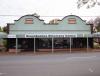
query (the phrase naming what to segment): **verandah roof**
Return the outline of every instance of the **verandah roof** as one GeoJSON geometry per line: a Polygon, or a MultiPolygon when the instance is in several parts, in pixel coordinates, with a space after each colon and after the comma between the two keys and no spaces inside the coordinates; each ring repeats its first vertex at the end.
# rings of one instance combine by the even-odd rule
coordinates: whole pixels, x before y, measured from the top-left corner
{"type": "Polygon", "coordinates": [[[86,37],[100,37],[100,32],[95,33],[91,34],[74,34],[60,33],[61,34],[57,33],[47,33],[49,34],[45,33],[41,32],[42,33],[38,32],[40,33],[29,34],[25,34],[15,35],[9,34],[7,35],[6,33],[2,32],[0,32],[0,38],[53,38],[51,37],[58,38],[63,38],[70,37],[74,38],[81,37],[85,38],[86,37]]]}
{"type": "Polygon", "coordinates": [[[27,34],[23,35],[25,34],[19,35],[13,35],[9,34],[8,37],[9,38],[65,38],[69,37],[73,38],[84,37],[82,38],[88,37],[92,37],[92,34],[47,34],[41,33],[37,33],[35,34],[27,34]]]}

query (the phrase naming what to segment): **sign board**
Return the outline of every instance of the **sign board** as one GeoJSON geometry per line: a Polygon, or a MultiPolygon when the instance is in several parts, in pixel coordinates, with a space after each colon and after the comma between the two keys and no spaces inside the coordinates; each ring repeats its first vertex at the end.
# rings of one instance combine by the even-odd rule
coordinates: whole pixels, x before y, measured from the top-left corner
{"type": "Polygon", "coordinates": [[[74,35],[70,34],[66,35],[60,34],[57,35],[53,34],[52,35],[48,34],[50,35],[46,34],[42,35],[40,34],[34,35],[36,34],[27,34],[26,33],[25,38],[59,38],[72,37],[77,37],[77,35],[72,34],[74,35]]]}
{"type": "MultiPolygon", "coordinates": [[[[83,38],[87,37],[91,37],[93,36],[90,34],[26,34],[24,35],[8,35],[8,38],[17,38],[15,37],[20,38],[77,38],[80,37],[78,38],[82,37],[83,38]]],[[[99,37],[100,37],[100,35],[97,35],[97,34],[92,37],[99,37]]]]}
{"type": "Polygon", "coordinates": [[[48,36],[46,35],[37,35],[31,34],[27,34],[26,33],[25,38],[46,38],[48,36]]]}

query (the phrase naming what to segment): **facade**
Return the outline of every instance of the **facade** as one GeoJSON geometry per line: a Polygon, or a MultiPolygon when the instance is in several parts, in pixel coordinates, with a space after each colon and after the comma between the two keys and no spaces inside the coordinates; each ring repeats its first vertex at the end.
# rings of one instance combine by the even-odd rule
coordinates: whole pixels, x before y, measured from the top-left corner
{"type": "Polygon", "coordinates": [[[55,22],[46,24],[44,21],[39,18],[39,16],[32,14],[34,15],[27,15],[23,16],[17,20],[14,21],[14,23],[9,23],[7,24],[9,29],[8,32],[8,49],[16,49],[17,52],[20,48],[21,51],[34,51],[34,53],[37,51],[39,51],[43,49],[48,49],[52,51],[53,53],[55,49],[69,49],[70,53],[73,47],[74,48],[86,48],[88,51],[88,48],[93,48],[93,39],[91,35],[91,27],[88,23],[87,25],[86,22],[79,17],[74,15],[70,15],[66,16],[61,20],[57,20],[56,24],[55,22]]]}

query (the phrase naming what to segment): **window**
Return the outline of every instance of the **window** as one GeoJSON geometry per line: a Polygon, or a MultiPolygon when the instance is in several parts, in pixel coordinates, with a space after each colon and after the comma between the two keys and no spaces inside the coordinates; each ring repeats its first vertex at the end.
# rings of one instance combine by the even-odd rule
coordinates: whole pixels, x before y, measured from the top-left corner
{"type": "Polygon", "coordinates": [[[74,18],[69,18],[68,21],[69,24],[76,24],[76,19],[74,18]]]}
{"type": "Polygon", "coordinates": [[[33,18],[26,18],[25,20],[25,24],[33,24],[33,18]]]}

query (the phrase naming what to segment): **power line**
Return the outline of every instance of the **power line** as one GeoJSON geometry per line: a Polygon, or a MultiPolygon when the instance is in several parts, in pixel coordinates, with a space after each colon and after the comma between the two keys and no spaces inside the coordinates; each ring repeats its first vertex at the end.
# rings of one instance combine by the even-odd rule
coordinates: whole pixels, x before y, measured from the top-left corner
{"type": "Polygon", "coordinates": [[[0,15],[1,16],[23,16],[21,15],[0,15]]]}
{"type": "MultiPolygon", "coordinates": [[[[25,16],[23,15],[0,15],[2,18],[2,16],[5,17],[10,16],[14,17],[19,16],[25,16]]],[[[66,17],[64,16],[39,16],[42,17],[66,17]]],[[[100,16],[78,16],[81,17],[100,17],[100,16]]],[[[68,16],[67,14],[66,16],[68,16]]],[[[30,15],[30,14],[29,13],[29,15],[30,15]]],[[[76,16],[77,16],[77,15],[76,14],[76,16]]]]}

